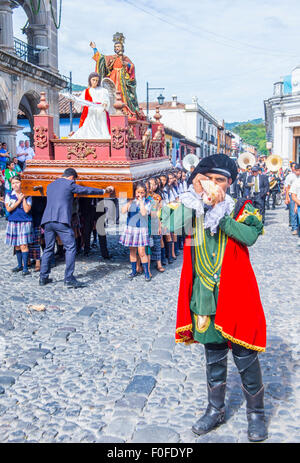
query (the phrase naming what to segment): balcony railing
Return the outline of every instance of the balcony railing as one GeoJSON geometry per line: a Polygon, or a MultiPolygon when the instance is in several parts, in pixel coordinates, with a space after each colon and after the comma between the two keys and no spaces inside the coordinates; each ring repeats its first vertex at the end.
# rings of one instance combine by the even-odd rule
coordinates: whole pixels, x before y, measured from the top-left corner
{"type": "Polygon", "coordinates": [[[16,38],[14,38],[14,49],[17,56],[23,60],[27,62],[36,65],[40,64],[39,63],[39,56],[40,50],[39,50],[32,46],[16,38]]]}

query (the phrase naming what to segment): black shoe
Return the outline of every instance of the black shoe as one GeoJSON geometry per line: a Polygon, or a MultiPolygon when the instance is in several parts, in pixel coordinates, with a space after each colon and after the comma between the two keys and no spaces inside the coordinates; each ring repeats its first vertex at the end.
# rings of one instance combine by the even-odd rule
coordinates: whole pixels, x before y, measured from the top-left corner
{"type": "Polygon", "coordinates": [[[23,271],[23,265],[22,267],[18,267],[18,266],[14,268],[13,267],[12,272],[15,273],[23,271]]]}
{"type": "Polygon", "coordinates": [[[24,276],[30,275],[30,272],[27,270],[23,270],[22,273],[23,277],[24,276]]]}
{"type": "Polygon", "coordinates": [[[150,282],[152,278],[151,276],[147,276],[149,277],[145,276],[145,281],[150,282]]]}
{"type": "Polygon", "coordinates": [[[53,280],[48,277],[46,278],[40,278],[39,280],[39,284],[40,286],[44,286],[48,284],[52,283],[53,280]]]}
{"type": "Polygon", "coordinates": [[[86,283],[84,283],[77,281],[74,277],[74,279],[67,281],[64,282],[64,285],[70,288],[82,288],[87,286],[86,283]]]}
{"type": "Polygon", "coordinates": [[[131,279],[132,279],[138,276],[140,274],[138,272],[134,273],[132,271],[129,275],[128,273],[128,278],[131,279]]]}

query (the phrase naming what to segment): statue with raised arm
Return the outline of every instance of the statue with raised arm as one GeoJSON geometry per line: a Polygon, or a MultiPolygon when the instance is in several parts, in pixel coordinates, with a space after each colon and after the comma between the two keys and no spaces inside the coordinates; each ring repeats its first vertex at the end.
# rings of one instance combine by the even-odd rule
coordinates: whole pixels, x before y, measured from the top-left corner
{"type": "Polygon", "coordinates": [[[115,55],[104,55],[100,53],[96,47],[95,41],[89,44],[94,51],[93,59],[96,61],[96,71],[100,76],[100,81],[106,77],[110,79],[115,83],[116,91],[120,91],[122,96],[122,101],[126,104],[124,110],[127,114],[132,115],[139,113],[139,109],[136,92],[135,66],[128,57],[124,55],[124,44],[125,38],[122,33],[116,33],[113,37],[115,55]]]}

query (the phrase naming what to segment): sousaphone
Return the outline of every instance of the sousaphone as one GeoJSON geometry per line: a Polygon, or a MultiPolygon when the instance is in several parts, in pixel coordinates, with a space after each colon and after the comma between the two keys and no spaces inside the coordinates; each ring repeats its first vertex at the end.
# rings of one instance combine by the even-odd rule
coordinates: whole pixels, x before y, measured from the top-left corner
{"type": "Polygon", "coordinates": [[[198,157],[196,155],[189,153],[191,154],[187,154],[183,159],[182,165],[187,172],[190,172],[191,167],[196,167],[200,161],[198,157]]]}
{"type": "Polygon", "coordinates": [[[282,158],[278,155],[273,154],[269,156],[268,157],[266,161],[266,165],[269,171],[273,172],[277,172],[282,166],[282,158]]]}
{"type": "Polygon", "coordinates": [[[254,166],[256,161],[255,158],[255,157],[252,153],[248,152],[243,152],[239,157],[237,161],[240,168],[245,170],[246,169],[248,165],[254,166]]]}

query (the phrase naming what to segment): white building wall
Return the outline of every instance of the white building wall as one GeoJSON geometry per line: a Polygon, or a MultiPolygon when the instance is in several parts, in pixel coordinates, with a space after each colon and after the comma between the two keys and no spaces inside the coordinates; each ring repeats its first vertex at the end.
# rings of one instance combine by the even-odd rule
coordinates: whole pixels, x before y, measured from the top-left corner
{"type": "MultiPolygon", "coordinates": [[[[181,133],[185,137],[203,146],[203,155],[207,155],[209,150],[208,142],[212,134],[215,138],[215,145],[210,145],[210,154],[217,152],[217,123],[211,115],[210,119],[201,108],[198,103],[196,97],[193,97],[193,102],[190,104],[186,104],[184,109],[175,107],[166,109],[160,107],[161,122],[168,127],[181,133]],[[201,138],[201,131],[203,131],[203,138],[201,138]],[[208,136],[206,141],[205,137],[206,132],[208,136]]],[[[150,109],[149,114],[150,118],[153,118],[155,114],[155,110],[150,109]]],[[[199,157],[201,154],[201,149],[197,147],[196,152],[199,157]]]]}
{"type": "Polygon", "coordinates": [[[293,70],[291,74],[292,90],[291,94],[283,94],[283,80],[274,84],[274,89],[273,96],[264,102],[265,106],[265,111],[266,123],[268,131],[268,140],[273,142],[273,144],[271,152],[280,156],[283,158],[283,167],[289,167],[289,162],[293,160],[293,129],[296,127],[300,127],[300,65],[293,70]]]}

